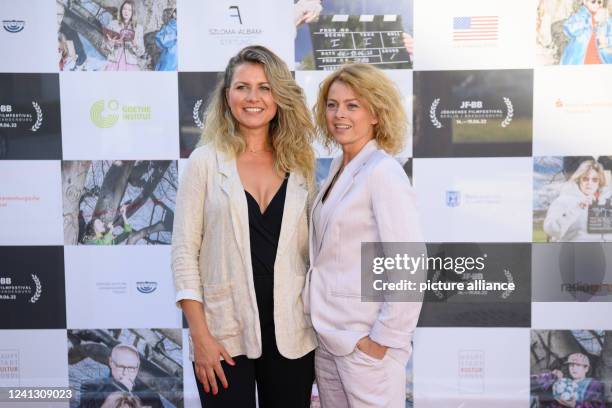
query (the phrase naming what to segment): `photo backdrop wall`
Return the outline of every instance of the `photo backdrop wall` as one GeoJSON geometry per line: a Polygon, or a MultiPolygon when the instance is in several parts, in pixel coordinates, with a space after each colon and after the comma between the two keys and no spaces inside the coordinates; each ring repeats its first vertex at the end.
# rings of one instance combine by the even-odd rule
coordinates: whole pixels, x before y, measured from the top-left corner
{"type": "MultiPolygon", "coordinates": [[[[76,392],[73,401],[59,406],[79,407],[95,389],[105,395],[108,378],[118,369],[130,379],[142,400],[165,407],[197,407],[199,401],[188,353],[188,330],[175,304],[169,260],[176,192],[183,165],[198,142],[209,97],[229,58],[246,45],[261,43],[285,59],[312,107],[326,72],[353,60],[383,68],[400,89],[410,121],[404,149],[398,156],[416,191],[429,252],[451,254],[489,254],[495,261],[484,271],[461,276],[465,282],[485,278],[516,283],[518,290],[508,295],[484,291],[431,293],[428,297],[414,339],[414,355],[407,368],[406,407],[542,407],[554,398],[582,401],[587,397],[612,407],[612,306],[612,137],[612,1],[596,0],[177,0],[0,0],[0,351],[0,386],[70,386],[76,392]],[[589,397],[576,385],[568,366],[588,363],[589,397]]],[[[316,145],[318,183],[327,176],[331,158],[339,153],[316,145]]],[[[453,279],[431,270],[434,280],[453,279]]],[[[311,404],[320,406],[315,387],[311,404]]]]}

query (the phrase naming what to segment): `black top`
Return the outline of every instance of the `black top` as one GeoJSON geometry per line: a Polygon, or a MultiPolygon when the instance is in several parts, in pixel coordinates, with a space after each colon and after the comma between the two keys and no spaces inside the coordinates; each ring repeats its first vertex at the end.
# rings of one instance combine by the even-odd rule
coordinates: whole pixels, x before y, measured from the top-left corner
{"type": "Polygon", "coordinates": [[[266,334],[271,334],[274,338],[274,322],[273,318],[274,306],[273,298],[274,276],[274,267],[280,233],[285,200],[288,176],[286,176],[281,186],[272,199],[265,211],[261,213],[258,203],[253,196],[245,190],[248,206],[251,258],[256,296],[262,333],[262,337],[267,338],[266,334]]]}

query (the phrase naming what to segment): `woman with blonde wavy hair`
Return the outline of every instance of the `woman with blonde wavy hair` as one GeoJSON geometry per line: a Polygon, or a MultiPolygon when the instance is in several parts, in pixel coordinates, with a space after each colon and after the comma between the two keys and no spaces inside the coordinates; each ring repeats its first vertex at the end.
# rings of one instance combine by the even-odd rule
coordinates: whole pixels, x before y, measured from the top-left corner
{"type": "MultiPolygon", "coordinates": [[[[311,216],[310,258],[311,264],[303,297],[306,312],[310,314],[319,343],[315,356],[315,370],[322,407],[374,407],[397,408],[405,406],[405,367],[412,350],[411,345],[412,334],[417,323],[422,303],[419,297],[388,297],[382,292],[370,295],[362,291],[362,243],[383,243],[384,256],[393,256],[384,243],[416,243],[405,250],[416,251],[413,255],[422,256],[424,248],[414,193],[402,167],[391,155],[400,152],[406,136],[407,121],[399,91],[383,71],[365,64],[348,64],[323,80],[315,108],[316,123],[328,145],[335,144],[341,146],[342,154],[333,160],[328,177],[314,201],[311,216]]],[[[411,280],[425,276],[421,270],[417,276],[410,275],[411,280]]]]}
{"type": "Polygon", "coordinates": [[[588,223],[589,207],[600,202],[603,204],[612,197],[612,193],[608,187],[609,179],[602,164],[592,159],[582,161],[567,181],[561,185],[559,196],[552,201],[548,209],[543,225],[543,229],[553,242],[587,242],[612,241],[612,234],[589,232],[588,223]]]}
{"type": "Polygon", "coordinates": [[[190,330],[191,356],[203,407],[255,407],[255,386],[260,407],[308,407],[314,376],[314,351],[316,340],[310,321],[305,314],[300,294],[304,286],[308,257],[307,199],[313,187],[314,157],[311,142],[314,130],[301,88],[294,81],[285,63],[271,51],[261,46],[248,46],[230,59],[223,76],[213,94],[207,113],[201,146],[191,154],[182,176],[177,196],[172,245],[172,263],[177,301],[186,316],[190,330]]]}

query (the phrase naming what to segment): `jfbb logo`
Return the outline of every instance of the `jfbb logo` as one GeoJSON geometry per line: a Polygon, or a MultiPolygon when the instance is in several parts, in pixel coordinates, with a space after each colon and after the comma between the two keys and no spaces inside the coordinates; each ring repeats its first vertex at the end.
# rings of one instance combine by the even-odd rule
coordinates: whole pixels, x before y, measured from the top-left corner
{"type": "Polygon", "coordinates": [[[119,113],[112,113],[105,115],[103,113],[106,107],[112,112],[117,112],[119,107],[119,103],[115,100],[110,101],[106,105],[104,100],[99,100],[92,105],[90,109],[90,119],[97,127],[102,128],[109,128],[115,125],[119,119],[119,113]]]}
{"type": "Polygon", "coordinates": [[[0,278],[0,284],[3,285],[11,285],[12,283],[12,279],[9,277],[4,277],[0,278]]]}
{"type": "Polygon", "coordinates": [[[5,30],[6,31],[10,33],[17,33],[22,31],[25,27],[25,21],[21,20],[3,20],[3,26],[5,30]]]}
{"type": "Polygon", "coordinates": [[[43,112],[41,106],[36,101],[32,101],[32,105],[34,110],[34,114],[30,113],[31,112],[16,111],[12,105],[8,104],[0,105],[0,128],[19,128],[23,125],[27,126],[31,125],[30,129],[33,133],[40,129],[43,123],[43,112]]]}

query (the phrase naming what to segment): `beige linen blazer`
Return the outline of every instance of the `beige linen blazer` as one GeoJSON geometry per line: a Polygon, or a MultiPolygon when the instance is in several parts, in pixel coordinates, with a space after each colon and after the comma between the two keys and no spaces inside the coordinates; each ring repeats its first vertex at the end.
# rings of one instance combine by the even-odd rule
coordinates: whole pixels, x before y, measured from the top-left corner
{"type": "MultiPolygon", "coordinates": [[[[177,195],[172,242],[172,267],[177,301],[188,299],[203,302],[206,320],[211,334],[217,338],[232,356],[245,355],[249,358],[261,357],[262,348],[259,317],[254,287],[251,258],[247,201],[234,159],[207,145],[197,148],[191,155],[183,172],[177,195]]],[[[306,181],[296,173],[291,173],[288,181],[278,248],[274,268],[274,317],[277,346],[283,356],[293,359],[301,357],[316,347],[316,340],[310,320],[304,313],[301,296],[308,264],[308,191],[306,181]]]]}

